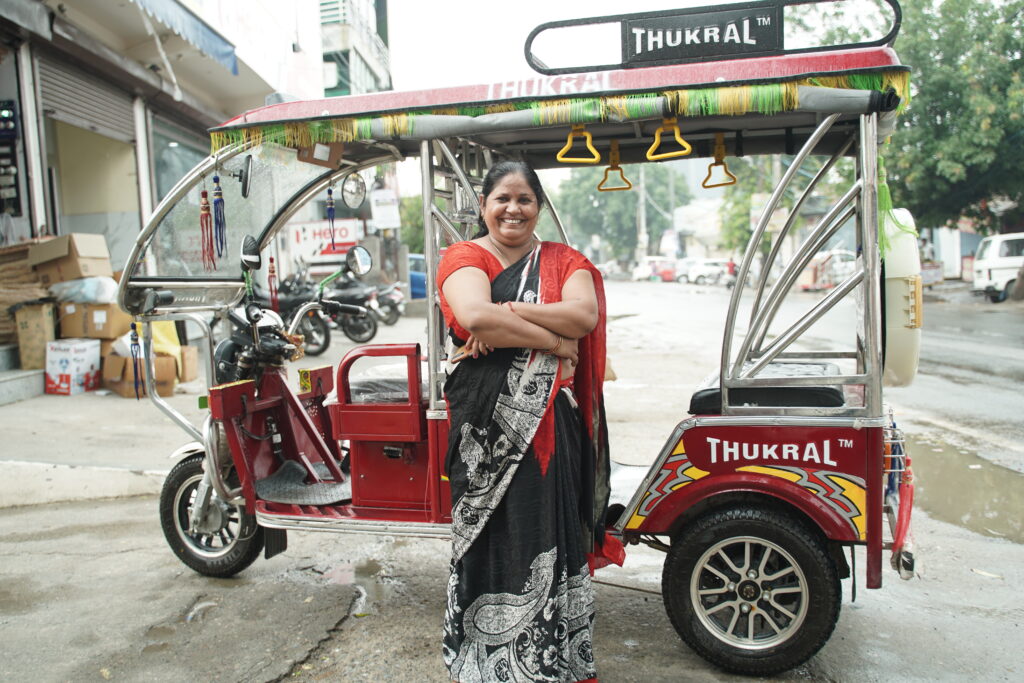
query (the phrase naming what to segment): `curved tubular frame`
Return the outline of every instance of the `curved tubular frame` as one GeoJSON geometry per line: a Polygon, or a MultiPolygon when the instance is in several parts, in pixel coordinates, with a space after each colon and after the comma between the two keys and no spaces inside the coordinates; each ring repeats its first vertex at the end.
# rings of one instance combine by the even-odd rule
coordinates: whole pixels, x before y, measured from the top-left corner
{"type": "MultiPolygon", "coordinates": [[[[747,332],[733,357],[733,344],[743,287],[733,288],[724,334],[719,378],[722,400],[722,415],[764,415],[768,414],[875,417],[881,415],[881,354],[879,325],[873,324],[880,309],[880,284],[865,274],[878,271],[876,190],[877,138],[877,114],[861,115],[858,135],[845,143],[817,173],[801,195],[771,250],[754,293],[747,332]],[[757,386],[803,386],[822,383],[822,378],[779,377],[761,378],[756,376],[775,360],[784,358],[857,359],[857,374],[829,376],[826,383],[833,385],[863,385],[864,389],[864,406],[781,408],[730,405],[729,389],[757,386]],[[813,257],[851,218],[856,218],[856,234],[862,261],[856,271],[769,344],[764,346],[768,331],[787,293],[813,257]],[[766,294],[765,289],[768,275],[780,254],[780,241],[792,230],[796,212],[838,159],[849,151],[855,140],[858,145],[856,181],[829,210],[799,247],[776,282],[766,294]],[[839,302],[859,288],[863,288],[865,310],[862,328],[857,328],[856,352],[832,351],[808,353],[785,353],[786,349],[839,302]]],[[[824,119],[797,155],[772,194],[750,239],[737,275],[737,282],[745,282],[771,216],[807,158],[839,116],[834,114],[824,119]]]]}

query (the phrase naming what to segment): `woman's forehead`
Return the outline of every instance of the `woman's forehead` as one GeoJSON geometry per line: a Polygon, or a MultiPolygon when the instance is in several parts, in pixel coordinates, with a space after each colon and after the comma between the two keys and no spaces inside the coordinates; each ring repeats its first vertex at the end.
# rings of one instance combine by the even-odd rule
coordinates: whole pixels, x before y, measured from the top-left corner
{"type": "Polygon", "coordinates": [[[492,190],[491,194],[501,193],[520,194],[535,194],[525,176],[517,172],[513,172],[504,176],[496,182],[492,190]]]}

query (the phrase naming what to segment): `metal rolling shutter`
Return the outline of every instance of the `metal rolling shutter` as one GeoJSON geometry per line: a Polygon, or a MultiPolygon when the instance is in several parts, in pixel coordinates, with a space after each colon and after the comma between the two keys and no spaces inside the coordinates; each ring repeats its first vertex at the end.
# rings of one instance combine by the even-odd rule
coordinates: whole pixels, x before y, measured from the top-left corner
{"type": "Polygon", "coordinates": [[[37,63],[37,73],[40,96],[45,114],[57,120],[87,129],[123,142],[132,142],[134,138],[134,123],[132,99],[126,92],[62,60],[40,53],[37,63]]]}

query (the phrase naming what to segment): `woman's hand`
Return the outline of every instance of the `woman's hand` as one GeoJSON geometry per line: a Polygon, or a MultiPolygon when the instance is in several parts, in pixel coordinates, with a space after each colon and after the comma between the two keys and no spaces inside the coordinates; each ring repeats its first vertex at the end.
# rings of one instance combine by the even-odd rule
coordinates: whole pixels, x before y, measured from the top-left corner
{"type": "Polygon", "coordinates": [[[570,338],[559,337],[559,341],[548,351],[560,358],[569,360],[574,367],[578,361],[578,340],[570,338]]]}
{"type": "Polygon", "coordinates": [[[480,354],[485,356],[494,349],[471,334],[467,341],[459,350],[453,358],[451,362],[456,363],[470,356],[476,359],[480,354]]]}

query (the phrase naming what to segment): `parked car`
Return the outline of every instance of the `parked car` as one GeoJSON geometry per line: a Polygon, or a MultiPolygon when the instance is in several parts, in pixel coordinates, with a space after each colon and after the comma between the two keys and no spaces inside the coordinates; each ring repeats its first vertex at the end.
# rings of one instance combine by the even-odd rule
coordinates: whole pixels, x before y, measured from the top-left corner
{"type": "Polygon", "coordinates": [[[425,258],[423,254],[415,254],[411,253],[408,255],[409,271],[410,293],[411,299],[422,299],[426,298],[426,269],[425,258]]]}
{"type": "Polygon", "coordinates": [[[687,275],[688,281],[699,285],[708,284],[714,284],[720,281],[727,271],[729,259],[697,259],[696,263],[690,268],[687,275]]]}
{"type": "Polygon", "coordinates": [[[699,259],[688,257],[677,260],[675,269],[676,273],[676,281],[682,283],[689,283],[689,270],[697,263],[699,259]]]}
{"type": "Polygon", "coordinates": [[[987,296],[992,303],[999,303],[1006,300],[1015,283],[1017,273],[1024,264],[1024,233],[1012,233],[986,237],[979,243],[974,262],[974,278],[972,286],[972,293],[987,296]]]}

